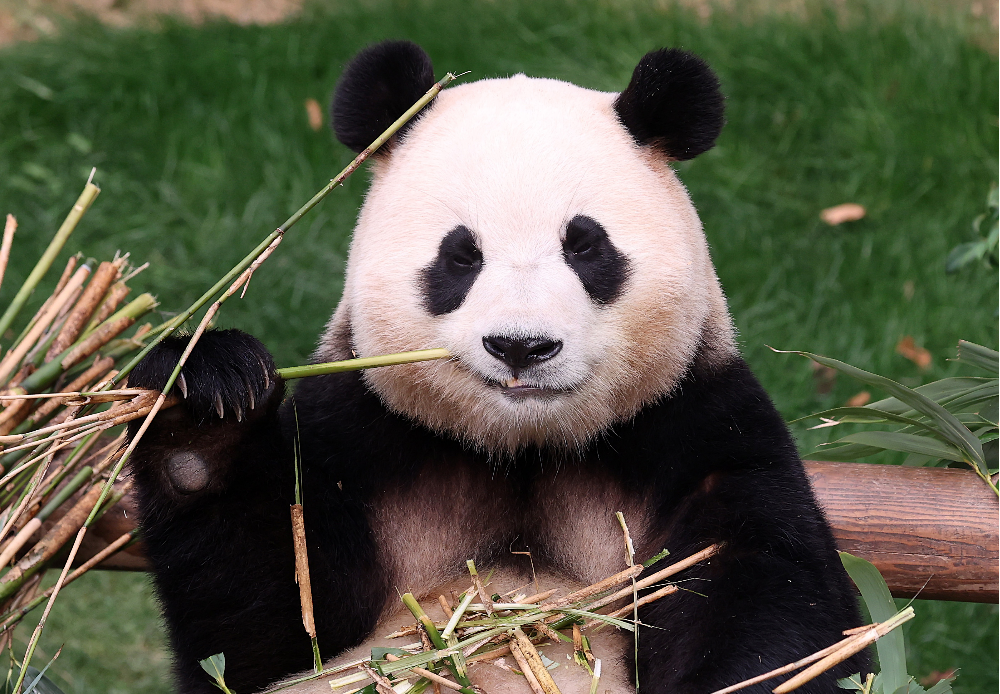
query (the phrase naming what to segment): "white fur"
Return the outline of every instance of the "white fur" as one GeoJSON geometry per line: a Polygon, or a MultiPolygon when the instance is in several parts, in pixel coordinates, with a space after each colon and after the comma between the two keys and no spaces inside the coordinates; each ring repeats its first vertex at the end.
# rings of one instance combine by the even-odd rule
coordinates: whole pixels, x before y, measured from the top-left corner
{"type": "Polygon", "coordinates": [[[732,327],[697,215],[682,184],[662,156],[636,145],[613,111],[614,94],[590,91],[565,82],[520,76],[482,81],[447,89],[408,133],[402,146],[374,165],[374,178],[360,215],[350,250],[344,296],[318,352],[320,359],[341,358],[349,347],[362,356],[433,347],[447,347],[455,359],[366,371],[363,377],[390,408],[492,453],[510,453],[529,444],[576,448],[669,391],[689,368],[704,330],[713,332],[711,348],[719,358],[734,353],[732,327]],[[569,219],[584,214],[603,224],[613,244],[631,261],[632,274],[619,300],[606,306],[595,305],[563,257],[561,242],[569,219]],[[477,237],[484,257],[482,270],[460,308],[434,318],[424,306],[418,273],[435,259],[443,235],[463,224],[477,237]],[[564,342],[558,356],[523,372],[522,383],[567,391],[556,396],[512,398],[486,383],[509,380],[510,369],[483,349],[482,337],[495,334],[542,335],[564,342]],[[337,343],[342,335],[351,335],[351,345],[337,343]]]}

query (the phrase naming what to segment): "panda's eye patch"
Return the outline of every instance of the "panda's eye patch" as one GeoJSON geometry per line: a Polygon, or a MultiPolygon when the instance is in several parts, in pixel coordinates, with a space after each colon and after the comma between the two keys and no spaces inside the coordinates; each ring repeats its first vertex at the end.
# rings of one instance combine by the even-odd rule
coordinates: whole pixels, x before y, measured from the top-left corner
{"type": "Polygon", "coordinates": [[[445,235],[441,242],[436,259],[420,271],[420,280],[424,296],[424,305],[432,315],[442,315],[455,310],[460,306],[482,268],[483,256],[471,231],[466,226],[458,226],[445,235]]]}
{"type": "Polygon", "coordinates": [[[592,218],[584,215],[577,215],[568,223],[563,244],[563,252],[566,262],[577,274],[594,303],[603,304],[610,303],[618,297],[630,274],[630,264],[627,258],[614,246],[602,225],[592,218]]]}

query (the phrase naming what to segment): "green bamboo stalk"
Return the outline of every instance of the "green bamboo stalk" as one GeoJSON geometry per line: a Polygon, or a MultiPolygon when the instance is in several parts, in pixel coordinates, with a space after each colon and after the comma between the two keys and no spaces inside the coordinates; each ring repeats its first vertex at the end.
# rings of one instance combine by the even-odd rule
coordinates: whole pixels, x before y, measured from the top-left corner
{"type": "Polygon", "coordinates": [[[48,271],[70,235],[75,229],[80,220],[100,192],[97,186],[88,181],[74,205],[47,248],[36,264],[0,319],[0,335],[4,334],[11,325],[42,278],[48,271]]]}
{"type": "Polygon", "coordinates": [[[277,374],[286,380],[386,366],[448,358],[452,355],[444,348],[429,349],[412,351],[384,355],[293,367],[286,367],[277,370],[277,374]]]}
{"type": "MultiPolygon", "coordinates": [[[[444,650],[449,647],[438,631],[433,621],[428,617],[411,592],[400,596],[403,603],[424,628],[432,644],[439,650],[444,650]]],[[[472,691],[472,685],[460,664],[459,659],[453,656],[443,660],[445,664],[460,685],[472,691]]]]}

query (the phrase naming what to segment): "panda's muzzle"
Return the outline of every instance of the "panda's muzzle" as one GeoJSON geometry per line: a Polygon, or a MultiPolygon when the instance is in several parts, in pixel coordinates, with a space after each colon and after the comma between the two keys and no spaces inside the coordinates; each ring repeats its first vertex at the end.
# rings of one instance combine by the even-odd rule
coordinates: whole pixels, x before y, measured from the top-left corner
{"type": "Polygon", "coordinates": [[[482,341],[485,349],[489,354],[502,361],[510,367],[513,378],[517,379],[521,371],[529,367],[549,360],[558,355],[562,348],[564,342],[557,340],[552,340],[544,336],[526,337],[510,337],[498,335],[484,336],[482,341]]]}

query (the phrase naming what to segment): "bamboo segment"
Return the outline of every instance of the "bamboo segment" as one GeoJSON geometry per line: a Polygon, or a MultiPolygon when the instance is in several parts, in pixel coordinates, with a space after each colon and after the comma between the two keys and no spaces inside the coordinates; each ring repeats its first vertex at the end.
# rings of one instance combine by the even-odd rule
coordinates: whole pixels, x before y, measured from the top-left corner
{"type": "Polygon", "coordinates": [[[40,529],[42,522],[37,516],[29,520],[0,554],[0,567],[6,566],[16,554],[26,543],[36,531],[40,529]]]}
{"type": "MultiPolygon", "coordinates": [[[[65,390],[71,392],[84,390],[86,386],[98,381],[100,377],[108,373],[114,365],[114,359],[100,357],[95,360],[94,364],[66,386],[65,390]]],[[[59,407],[67,402],[71,398],[51,398],[42,404],[33,414],[32,419],[36,422],[40,422],[59,407]]]]}
{"type": "Polygon", "coordinates": [[[536,677],[529,662],[517,644],[516,640],[512,639],[509,645],[510,652],[514,658],[533,693],[534,694],[547,694],[536,677]]]}
{"type": "Polygon", "coordinates": [[[17,221],[13,214],[7,214],[6,219],[3,236],[2,245],[0,245],[0,284],[1,286],[9,258],[14,234],[17,227],[17,221]]]}
{"type": "Polygon", "coordinates": [[[70,280],[23,339],[6,355],[0,364],[0,382],[5,382],[45,330],[69,301],[76,290],[80,288],[90,272],[90,266],[84,265],[76,271],[70,280]]]}
{"type": "Polygon", "coordinates": [[[85,335],[90,332],[115,312],[117,307],[132,290],[122,282],[117,282],[112,285],[103,301],[91,321],[86,328],[85,335]]]}
{"type": "Polygon", "coordinates": [[[544,694],[561,694],[534,645],[520,628],[515,628],[512,632],[511,652],[515,653],[519,650],[544,694]]]}
{"type": "Polygon", "coordinates": [[[305,534],[303,510],[301,504],[294,504],[290,507],[291,513],[295,560],[295,576],[299,589],[303,625],[308,635],[312,638],[316,637],[313,608],[313,603],[305,534]]]}
{"type": "MultiPolygon", "coordinates": [[[[581,589],[555,601],[541,606],[541,611],[550,611],[559,607],[563,607],[591,596],[605,591],[623,583],[627,582],[636,577],[641,573],[644,567],[640,564],[629,568],[597,583],[581,589]]],[[[631,594],[631,585],[628,590],[631,594]]]]}
{"type": "Polygon", "coordinates": [[[64,323],[58,335],[50,346],[46,354],[45,361],[50,361],[75,342],[108,290],[112,283],[118,279],[124,259],[119,259],[112,262],[102,262],[64,323]]]}

